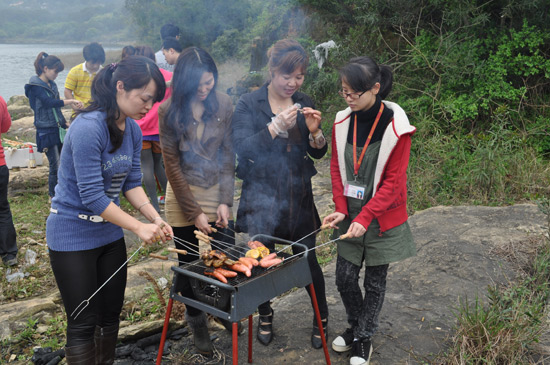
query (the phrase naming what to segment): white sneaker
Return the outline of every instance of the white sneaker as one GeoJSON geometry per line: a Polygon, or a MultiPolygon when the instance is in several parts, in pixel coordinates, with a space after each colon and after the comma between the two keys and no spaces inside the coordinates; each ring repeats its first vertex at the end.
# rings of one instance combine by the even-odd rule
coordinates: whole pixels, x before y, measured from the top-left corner
{"type": "Polygon", "coordinates": [[[352,345],[352,355],[350,359],[350,365],[369,365],[371,353],[372,353],[372,349],[371,340],[367,339],[362,340],[354,341],[352,345]]]}
{"type": "Polygon", "coordinates": [[[344,352],[348,351],[352,349],[352,345],[354,338],[353,331],[351,328],[347,328],[344,333],[334,339],[332,343],[332,347],[334,351],[339,352],[344,352]]]}

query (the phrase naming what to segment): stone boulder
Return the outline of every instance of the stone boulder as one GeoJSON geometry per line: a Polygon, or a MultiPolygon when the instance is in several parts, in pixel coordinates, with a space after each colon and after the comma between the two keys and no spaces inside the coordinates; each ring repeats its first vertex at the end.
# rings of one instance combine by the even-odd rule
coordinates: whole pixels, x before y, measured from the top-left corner
{"type": "Polygon", "coordinates": [[[7,103],[8,107],[8,111],[12,119],[12,120],[35,115],[29,104],[29,101],[27,97],[23,95],[13,95],[7,103]]]}

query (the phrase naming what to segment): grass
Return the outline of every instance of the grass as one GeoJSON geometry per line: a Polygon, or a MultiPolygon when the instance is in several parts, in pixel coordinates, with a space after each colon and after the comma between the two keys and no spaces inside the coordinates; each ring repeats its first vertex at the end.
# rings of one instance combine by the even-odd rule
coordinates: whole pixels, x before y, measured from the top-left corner
{"type": "MultiPolygon", "coordinates": [[[[486,302],[477,297],[472,301],[462,297],[454,313],[457,320],[454,334],[449,342],[448,350],[438,356],[437,363],[446,364],[511,364],[544,363],[546,359],[538,359],[534,347],[546,330],[547,305],[550,294],[549,280],[550,276],[550,239],[548,235],[528,240],[522,243],[521,250],[534,252],[527,257],[518,259],[524,264],[520,269],[520,279],[503,287],[493,286],[489,287],[486,302]]],[[[541,210],[550,219],[547,208],[550,206],[548,198],[539,203],[541,210]]],[[[517,251],[512,247],[516,252],[510,253],[509,257],[516,257],[517,251]]]]}

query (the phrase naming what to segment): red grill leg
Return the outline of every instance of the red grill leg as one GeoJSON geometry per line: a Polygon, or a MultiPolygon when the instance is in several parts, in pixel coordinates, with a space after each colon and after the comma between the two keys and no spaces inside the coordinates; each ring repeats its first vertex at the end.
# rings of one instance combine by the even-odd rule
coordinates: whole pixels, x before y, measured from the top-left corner
{"type": "Polygon", "coordinates": [[[252,363],[253,362],[252,357],[252,340],[253,324],[253,320],[252,315],[249,315],[248,320],[248,363],[252,363]]]}
{"type": "Polygon", "coordinates": [[[233,365],[238,365],[238,322],[233,322],[232,325],[232,347],[233,365]]]}
{"type": "Polygon", "coordinates": [[[163,326],[163,330],[160,343],[159,350],[156,362],[156,365],[161,365],[162,356],[167,333],[169,326],[169,322],[173,303],[173,299],[171,297],[168,302],[167,309],[165,317],[164,325],[163,326]]]}
{"type": "Polygon", "coordinates": [[[325,336],[324,334],[323,327],[317,300],[313,284],[309,284],[310,291],[316,317],[318,326],[320,330],[321,337],[325,356],[326,362],[327,365],[331,364],[325,336]]]}

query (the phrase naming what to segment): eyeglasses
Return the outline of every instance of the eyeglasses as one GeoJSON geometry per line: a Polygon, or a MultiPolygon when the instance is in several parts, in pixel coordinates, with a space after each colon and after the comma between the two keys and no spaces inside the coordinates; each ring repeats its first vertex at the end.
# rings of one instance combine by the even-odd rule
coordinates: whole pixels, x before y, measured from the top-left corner
{"type": "Polygon", "coordinates": [[[344,92],[343,90],[339,90],[338,93],[339,95],[345,99],[349,97],[350,98],[353,100],[355,100],[359,99],[362,95],[368,91],[349,93],[344,92]]]}

